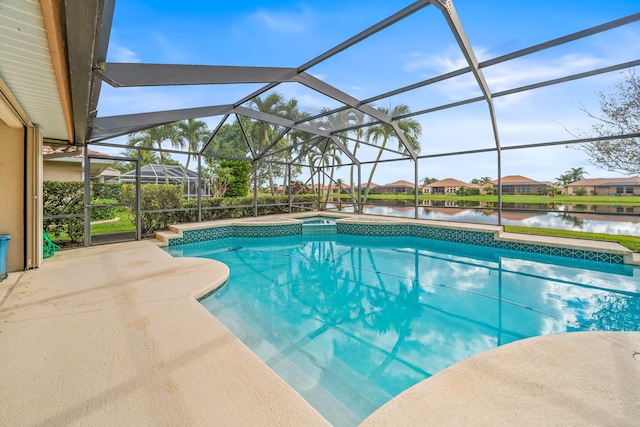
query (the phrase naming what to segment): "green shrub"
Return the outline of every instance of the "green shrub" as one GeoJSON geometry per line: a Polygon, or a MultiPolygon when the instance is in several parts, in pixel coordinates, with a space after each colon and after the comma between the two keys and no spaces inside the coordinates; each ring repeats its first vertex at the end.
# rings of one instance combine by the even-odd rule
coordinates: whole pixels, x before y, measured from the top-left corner
{"type": "Polygon", "coordinates": [[[71,242],[79,242],[83,240],[84,236],[84,182],[69,182],[43,181],[43,213],[45,218],[43,222],[45,230],[54,237],[58,237],[65,232],[68,235],[71,242]],[[61,215],[79,215],[78,217],[64,218],[46,218],[61,215]]]}
{"type": "MultiPolygon", "coordinates": [[[[173,210],[169,212],[147,212],[141,214],[141,231],[143,236],[152,236],[156,231],[165,230],[169,225],[198,221],[197,198],[184,199],[181,185],[153,184],[142,184],[141,189],[141,211],[166,210],[173,210]]],[[[45,228],[52,236],[58,236],[63,232],[69,235],[72,242],[81,242],[84,237],[84,184],[80,182],[58,182],[46,181],[44,185],[44,211],[45,217],[68,214],[79,215],[74,218],[50,218],[45,220],[45,228]]],[[[253,195],[243,197],[201,198],[202,211],[201,216],[203,221],[254,216],[253,195]]],[[[135,199],[135,184],[101,184],[94,188],[94,194],[110,195],[118,195],[118,198],[101,198],[94,200],[92,204],[133,203],[135,199]]],[[[288,195],[273,196],[260,194],[258,198],[258,215],[279,214],[288,212],[288,195]],[[279,206],[265,206],[265,205],[282,204],[279,206]]],[[[294,196],[293,203],[306,203],[306,209],[294,206],[291,211],[298,212],[319,209],[317,195],[312,194],[294,196]]],[[[90,220],[94,221],[114,218],[118,207],[92,207],[90,220]]],[[[135,209],[131,209],[131,219],[135,223],[135,209]]]]}
{"type": "Polygon", "coordinates": [[[251,167],[250,163],[246,161],[226,159],[221,159],[219,162],[221,168],[226,168],[229,170],[230,178],[224,196],[225,198],[232,197],[242,197],[247,195],[249,191],[249,175],[251,167]]]}
{"type": "Polygon", "coordinates": [[[111,199],[117,201],[113,203],[119,203],[122,199],[122,188],[123,184],[92,183],[91,186],[93,199],[111,199]]]}
{"type": "Polygon", "coordinates": [[[135,195],[136,187],[134,184],[124,183],[126,184],[121,184],[121,199],[122,203],[134,203],[135,201],[135,195]]]}
{"type": "MultiPolygon", "coordinates": [[[[172,209],[179,209],[183,207],[183,192],[182,185],[160,184],[144,184],[140,186],[141,188],[141,211],[172,209]]],[[[156,231],[167,229],[170,224],[180,223],[181,211],[173,211],[171,212],[149,212],[141,214],[141,233],[146,236],[151,235],[156,231]]]]}
{"type": "MultiPolygon", "coordinates": [[[[118,210],[116,206],[103,206],[99,207],[92,207],[90,213],[90,217],[91,221],[109,220],[115,218],[117,210],[118,210]]],[[[97,199],[92,201],[92,204],[115,204],[120,202],[114,199],[97,199]]]]}

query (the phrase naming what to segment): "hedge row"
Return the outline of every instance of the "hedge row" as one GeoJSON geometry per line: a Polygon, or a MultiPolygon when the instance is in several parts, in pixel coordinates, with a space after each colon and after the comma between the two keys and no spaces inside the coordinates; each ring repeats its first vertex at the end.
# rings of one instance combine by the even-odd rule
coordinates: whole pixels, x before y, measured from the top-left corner
{"type": "MultiPolygon", "coordinates": [[[[44,181],[44,217],[44,226],[46,231],[56,238],[66,233],[74,244],[84,240],[84,184],[80,182],[64,182],[44,181]],[[50,218],[55,216],[72,214],[79,217],[65,218],[50,218]]],[[[173,210],[169,212],[149,212],[141,214],[141,231],[143,236],[152,236],[156,231],[165,230],[170,225],[198,221],[197,198],[187,199],[183,197],[181,185],[154,184],[142,184],[141,189],[141,211],[173,210]]],[[[253,197],[237,197],[233,198],[201,198],[202,212],[201,216],[204,221],[219,219],[240,218],[254,215],[253,197]]],[[[135,186],[131,184],[111,184],[91,183],[91,190],[93,204],[131,203],[135,202],[135,186]]],[[[288,213],[287,196],[260,195],[258,199],[258,215],[288,213]],[[261,206],[261,205],[282,203],[284,206],[261,206]]],[[[92,208],[91,221],[109,219],[115,216],[116,207],[92,208]]],[[[317,195],[302,195],[295,198],[295,203],[305,203],[308,208],[318,209],[317,195]]],[[[128,209],[133,220],[135,210],[128,209]]],[[[302,210],[294,207],[293,212],[302,210]]]]}

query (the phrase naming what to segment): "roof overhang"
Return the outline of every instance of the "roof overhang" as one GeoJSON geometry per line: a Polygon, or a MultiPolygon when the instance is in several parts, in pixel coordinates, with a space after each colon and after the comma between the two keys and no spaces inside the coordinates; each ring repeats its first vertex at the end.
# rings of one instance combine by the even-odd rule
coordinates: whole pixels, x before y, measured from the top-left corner
{"type": "Polygon", "coordinates": [[[94,61],[104,61],[113,12],[114,0],[44,0],[29,2],[22,0],[3,0],[0,24],[0,118],[12,127],[33,126],[41,128],[45,141],[81,144],[85,142],[90,112],[96,109],[99,87],[92,75],[94,61]]]}

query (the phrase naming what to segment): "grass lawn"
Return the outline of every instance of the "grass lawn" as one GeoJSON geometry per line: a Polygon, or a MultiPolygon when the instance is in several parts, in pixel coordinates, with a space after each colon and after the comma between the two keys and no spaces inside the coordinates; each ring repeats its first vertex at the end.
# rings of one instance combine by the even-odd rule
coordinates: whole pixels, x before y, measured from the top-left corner
{"type": "Polygon", "coordinates": [[[509,232],[529,234],[543,235],[561,237],[566,237],[587,239],[618,242],[623,246],[634,251],[640,251],[640,237],[620,235],[615,235],[596,233],[572,231],[568,230],[560,230],[544,228],[536,228],[517,226],[504,226],[505,231],[509,232]]]}
{"type": "Polygon", "coordinates": [[[115,217],[119,218],[118,221],[99,223],[101,224],[91,224],[91,235],[101,234],[118,233],[118,232],[135,231],[136,227],[134,222],[132,222],[133,216],[123,207],[118,207],[115,214],[115,217]]]}
{"type": "MultiPolygon", "coordinates": [[[[116,212],[115,217],[119,218],[118,221],[108,222],[91,225],[91,235],[116,233],[120,232],[133,231],[136,229],[135,224],[131,221],[131,217],[128,211],[126,211],[123,207],[119,207],[116,212]]],[[[62,231],[59,235],[54,233],[50,232],[50,236],[55,243],[66,245],[70,245],[70,237],[66,232],[62,231]]]]}

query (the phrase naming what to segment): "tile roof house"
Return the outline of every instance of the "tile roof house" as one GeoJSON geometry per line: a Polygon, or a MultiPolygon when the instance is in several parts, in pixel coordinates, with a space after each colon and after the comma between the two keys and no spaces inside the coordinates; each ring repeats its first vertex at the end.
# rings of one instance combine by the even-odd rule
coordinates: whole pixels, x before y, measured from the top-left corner
{"type": "Polygon", "coordinates": [[[565,186],[567,195],[575,195],[577,190],[581,188],[586,190],[586,195],[605,195],[628,196],[640,196],[640,177],[636,176],[635,177],[621,178],[601,178],[585,179],[568,184],[565,186]]]}
{"type": "Polygon", "coordinates": [[[412,183],[404,180],[400,180],[392,183],[386,184],[382,186],[371,187],[371,193],[386,194],[394,194],[411,192],[415,189],[415,185],[412,183]]]}
{"type": "MultiPolygon", "coordinates": [[[[43,180],[64,182],[75,181],[83,181],[84,161],[84,151],[80,148],[75,151],[66,151],[61,148],[55,149],[49,146],[42,146],[43,162],[43,180]]],[[[90,159],[91,176],[92,180],[103,182],[107,179],[114,179],[114,174],[113,169],[106,171],[114,164],[114,160],[98,159],[90,159]]],[[[106,154],[93,150],[88,149],[88,154],[106,156],[106,154]]]]}
{"type": "MultiPolygon", "coordinates": [[[[547,188],[546,184],[531,179],[520,175],[509,175],[502,177],[501,185],[503,194],[513,194],[517,195],[530,194],[539,194],[547,188]]],[[[490,181],[496,188],[498,184],[498,180],[490,181]]]]}
{"type": "Polygon", "coordinates": [[[428,184],[422,187],[423,194],[455,194],[457,190],[461,187],[470,188],[481,188],[477,185],[468,183],[452,178],[447,178],[445,179],[428,184]]]}

